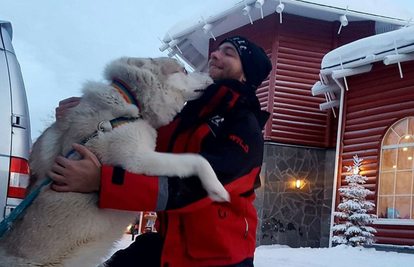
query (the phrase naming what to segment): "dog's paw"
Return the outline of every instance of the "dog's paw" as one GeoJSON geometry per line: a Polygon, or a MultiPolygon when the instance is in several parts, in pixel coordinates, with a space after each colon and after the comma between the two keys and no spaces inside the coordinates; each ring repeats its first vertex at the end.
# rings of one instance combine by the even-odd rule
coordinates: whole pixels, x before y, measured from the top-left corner
{"type": "Polygon", "coordinates": [[[208,194],[210,198],[214,201],[219,202],[230,202],[230,196],[228,192],[223,187],[217,190],[208,190],[208,194]]]}

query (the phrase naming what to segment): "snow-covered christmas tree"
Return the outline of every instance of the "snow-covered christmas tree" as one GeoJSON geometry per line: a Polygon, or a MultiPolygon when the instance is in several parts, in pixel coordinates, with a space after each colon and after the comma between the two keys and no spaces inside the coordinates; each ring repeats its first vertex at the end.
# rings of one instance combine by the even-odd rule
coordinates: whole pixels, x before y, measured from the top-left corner
{"type": "Polygon", "coordinates": [[[366,176],[359,175],[359,171],[362,164],[362,160],[356,154],[353,158],[354,163],[353,166],[347,166],[347,171],[352,174],[346,176],[345,180],[349,185],[338,189],[342,197],[342,201],[337,207],[339,211],[334,212],[334,216],[339,218],[339,224],[334,225],[332,230],[335,234],[332,239],[332,242],[336,244],[344,244],[354,246],[368,245],[374,243],[374,234],[377,231],[372,227],[366,225],[371,224],[378,216],[366,213],[374,209],[375,205],[365,199],[367,195],[373,194],[373,192],[364,188],[363,184],[365,184],[367,179],[366,176]]]}

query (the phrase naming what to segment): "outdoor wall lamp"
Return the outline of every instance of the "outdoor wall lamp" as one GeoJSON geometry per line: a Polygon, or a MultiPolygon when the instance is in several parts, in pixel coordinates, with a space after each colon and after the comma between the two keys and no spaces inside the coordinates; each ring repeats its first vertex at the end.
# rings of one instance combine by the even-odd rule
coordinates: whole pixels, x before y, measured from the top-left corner
{"type": "Polygon", "coordinates": [[[305,186],[306,182],[304,180],[296,179],[295,184],[295,188],[297,189],[301,189],[305,186]]]}

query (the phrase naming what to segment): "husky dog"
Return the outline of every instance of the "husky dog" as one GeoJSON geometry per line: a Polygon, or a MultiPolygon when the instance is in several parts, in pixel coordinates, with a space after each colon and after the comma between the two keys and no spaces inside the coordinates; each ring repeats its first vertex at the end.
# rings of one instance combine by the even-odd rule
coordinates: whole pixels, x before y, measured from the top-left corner
{"type": "MultiPolygon", "coordinates": [[[[229,201],[228,193],[218,180],[208,162],[199,154],[171,154],[155,152],[156,140],[156,129],[171,122],[173,118],[182,108],[186,101],[198,98],[202,92],[213,81],[206,75],[187,72],[182,64],[173,59],[167,58],[146,59],[138,58],[121,58],[109,64],[105,71],[105,77],[109,82],[116,81],[123,84],[139,105],[130,104],[113,83],[88,82],[84,87],[82,101],[63,118],[47,128],[34,144],[30,158],[31,176],[28,191],[32,191],[44,181],[57,155],[66,155],[72,148],[72,144],[88,140],[85,146],[98,156],[102,164],[122,167],[129,172],[160,176],[176,176],[185,177],[197,175],[211,198],[217,201],[229,201]],[[113,129],[108,121],[121,117],[140,117],[113,129]]],[[[57,193],[45,185],[38,196],[0,241],[0,267],[29,266],[65,266],[78,267],[97,266],[109,252],[115,241],[122,236],[125,226],[135,218],[137,212],[98,209],[99,193],[57,193]]],[[[75,158],[80,156],[75,153],[75,158]]]]}

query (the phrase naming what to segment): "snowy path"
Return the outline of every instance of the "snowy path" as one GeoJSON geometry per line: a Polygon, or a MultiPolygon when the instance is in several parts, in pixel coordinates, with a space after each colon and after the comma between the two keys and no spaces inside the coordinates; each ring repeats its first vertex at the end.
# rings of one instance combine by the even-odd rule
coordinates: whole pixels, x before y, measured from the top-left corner
{"type": "Polygon", "coordinates": [[[410,254],[391,252],[380,252],[373,249],[361,249],[343,246],[341,246],[329,249],[325,248],[320,249],[302,248],[295,249],[276,245],[271,246],[261,246],[256,250],[255,259],[255,267],[275,267],[279,266],[298,267],[350,267],[354,266],[375,267],[398,267],[413,266],[414,258],[414,254],[410,254]]]}
{"type": "MultiPolygon", "coordinates": [[[[361,266],[368,267],[403,267],[414,266],[414,254],[375,251],[374,249],[363,249],[341,246],[329,249],[325,248],[320,249],[300,248],[296,249],[278,245],[272,245],[270,246],[261,246],[257,248],[255,256],[255,267],[343,267],[361,266]]],[[[131,242],[131,235],[125,234],[118,244],[114,251],[128,246],[131,242]]]]}

